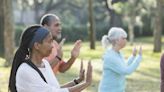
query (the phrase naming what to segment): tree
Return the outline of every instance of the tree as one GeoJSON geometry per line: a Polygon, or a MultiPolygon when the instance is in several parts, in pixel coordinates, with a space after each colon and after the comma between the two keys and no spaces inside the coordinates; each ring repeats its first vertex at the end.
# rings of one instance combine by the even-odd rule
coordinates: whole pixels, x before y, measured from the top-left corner
{"type": "Polygon", "coordinates": [[[89,13],[89,35],[90,45],[90,49],[95,49],[95,35],[94,22],[93,10],[92,6],[93,8],[92,4],[93,4],[92,0],[90,0],[88,1],[89,5],[88,9],[89,13]]]}
{"type": "Polygon", "coordinates": [[[110,16],[110,24],[109,22],[111,28],[112,27],[121,27],[122,25],[122,23],[121,14],[117,13],[115,9],[113,7],[114,4],[119,2],[123,2],[126,0],[104,0],[105,4],[105,5],[110,16]]]}
{"type": "Polygon", "coordinates": [[[4,34],[3,36],[4,30],[4,12],[3,8],[4,4],[3,2],[4,0],[0,3],[0,12],[1,10],[0,15],[0,57],[4,57],[4,34]]]}
{"type": "Polygon", "coordinates": [[[156,13],[155,20],[155,24],[154,37],[154,52],[161,52],[161,43],[162,29],[162,16],[163,12],[160,11],[164,10],[162,8],[164,5],[164,0],[157,0],[157,6],[156,11],[155,15],[156,13]]]}
{"type": "Polygon", "coordinates": [[[54,0],[48,0],[42,1],[38,0],[34,0],[34,5],[35,15],[36,23],[39,23],[41,16],[45,14],[50,12],[51,11],[55,9],[60,8],[59,6],[63,5],[66,1],[69,1],[67,0],[57,0],[55,3],[54,0]],[[41,9],[42,11],[40,14],[41,9]]]}
{"type": "Polygon", "coordinates": [[[135,19],[137,15],[136,16],[137,12],[136,14],[137,10],[136,7],[139,2],[136,0],[129,0],[128,2],[128,6],[129,10],[126,11],[128,11],[126,15],[128,15],[129,19],[128,20],[128,32],[129,36],[130,44],[133,45],[134,39],[134,29],[135,23],[135,19]]]}
{"type": "Polygon", "coordinates": [[[3,14],[4,18],[4,37],[5,41],[4,39],[5,54],[5,60],[6,58],[5,66],[7,66],[11,65],[12,62],[11,62],[13,58],[14,50],[14,33],[13,22],[14,24],[13,20],[12,5],[12,0],[2,0],[3,4],[4,16],[3,14]]]}
{"type": "Polygon", "coordinates": [[[146,10],[147,6],[150,8],[151,5],[147,5],[146,3],[151,1],[147,0],[149,1],[143,0],[103,0],[106,2],[106,6],[110,14],[110,25],[112,26],[116,26],[120,27],[123,26],[128,28],[128,33],[130,44],[132,45],[134,41],[135,36],[134,33],[134,29],[136,26],[140,28],[138,31],[142,31],[142,29],[143,23],[141,19],[142,19],[143,12],[146,11],[146,12],[149,10],[146,10]]]}

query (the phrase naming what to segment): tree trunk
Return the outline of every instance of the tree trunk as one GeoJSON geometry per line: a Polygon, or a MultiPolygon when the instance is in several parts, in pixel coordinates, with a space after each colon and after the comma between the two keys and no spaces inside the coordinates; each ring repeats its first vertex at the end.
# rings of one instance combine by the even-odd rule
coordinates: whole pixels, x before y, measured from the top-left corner
{"type": "Polygon", "coordinates": [[[154,37],[154,52],[161,52],[161,41],[162,27],[162,11],[161,13],[162,9],[162,0],[157,0],[157,6],[156,10],[157,8],[155,15],[156,13],[155,20],[155,24],[154,37]]]}
{"type": "MultiPolygon", "coordinates": [[[[122,22],[121,15],[117,14],[114,9],[111,9],[108,4],[108,0],[104,0],[105,4],[106,7],[110,16],[110,27],[122,27],[122,22]]],[[[117,3],[122,1],[121,0],[117,0],[117,2],[113,2],[112,0],[111,4],[117,3]]]]}
{"type": "Polygon", "coordinates": [[[129,37],[130,45],[133,45],[135,36],[134,33],[135,22],[135,18],[137,13],[135,12],[137,12],[135,8],[136,5],[137,7],[137,1],[131,0],[128,1],[130,5],[130,9],[131,7],[129,14],[128,12],[129,17],[128,26],[128,33],[129,37]]]}
{"type": "Polygon", "coordinates": [[[93,11],[92,4],[93,4],[92,0],[89,0],[89,9],[88,7],[89,11],[89,33],[90,45],[90,49],[95,49],[95,32],[94,23],[95,25],[94,20],[93,11]]]}
{"type": "Polygon", "coordinates": [[[39,23],[40,19],[41,15],[40,17],[39,9],[40,5],[38,0],[34,0],[34,9],[35,13],[34,11],[35,15],[35,22],[38,23],[39,23]]]}
{"type": "Polygon", "coordinates": [[[129,37],[130,45],[133,45],[134,37],[134,33],[133,28],[134,30],[134,25],[130,23],[129,22],[128,29],[128,33],[129,37]]]}
{"type": "Polygon", "coordinates": [[[110,27],[122,27],[122,25],[121,16],[115,12],[113,11],[114,12],[110,12],[110,16],[111,14],[110,19],[110,27]]]}
{"type": "Polygon", "coordinates": [[[4,2],[4,37],[5,41],[4,39],[5,54],[5,60],[6,58],[5,66],[7,66],[11,65],[12,62],[11,62],[13,58],[14,46],[14,34],[13,21],[13,17],[12,4],[12,0],[3,0],[4,2]]]}
{"type": "Polygon", "coordinates": [[[0,57],[4,57],[4,37],[3,32],[4,34],[4,9],[3,11],[4,1],[6,0],[2,0],[0,4],[0,57]]]}
{"type": "Polygon", "coordinates": [[[130,17],[128,27],[128,33],[129,37],[130,45],[133,45],[134,41],[135,36],[134,38],[134,33],[135,19],[135,11],[132,11],[130,17]]]}

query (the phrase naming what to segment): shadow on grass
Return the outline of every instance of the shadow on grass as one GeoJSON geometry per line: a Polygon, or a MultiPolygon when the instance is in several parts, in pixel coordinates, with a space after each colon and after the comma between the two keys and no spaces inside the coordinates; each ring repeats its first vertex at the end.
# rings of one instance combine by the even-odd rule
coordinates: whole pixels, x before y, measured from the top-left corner
{"type": "Polygon", "coordinates": [[[149,71],[152,73],[148,73],[143,71],[135,71],[138,73],[144,76],[151,77],[149,78],[159,79],[161,77],[157,74],[159,74],[159,70],[158,69],[150,68],[149,67],[149,71]]]}
{"type": "Polygon", "coordinates": [[[142,78],[136,79],[138,78],[128,78],[127,81],[126,92],[159,92],[159,82],[157,81],[153,81],[146,79],[142,78]]]}

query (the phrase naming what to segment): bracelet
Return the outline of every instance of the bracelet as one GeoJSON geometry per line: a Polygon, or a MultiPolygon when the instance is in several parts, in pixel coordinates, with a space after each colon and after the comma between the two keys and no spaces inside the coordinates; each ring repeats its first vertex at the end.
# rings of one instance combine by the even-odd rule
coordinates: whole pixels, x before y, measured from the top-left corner
{"type": "Polygon", "coordinates": [[[58,56],[55,57],[60,61],[63,60],[58,56]]]}
{"type": "Polygon", "coordinates": [[[73,80],[76,85],[79,84],[77,80],[75,79],[73,80]]]}

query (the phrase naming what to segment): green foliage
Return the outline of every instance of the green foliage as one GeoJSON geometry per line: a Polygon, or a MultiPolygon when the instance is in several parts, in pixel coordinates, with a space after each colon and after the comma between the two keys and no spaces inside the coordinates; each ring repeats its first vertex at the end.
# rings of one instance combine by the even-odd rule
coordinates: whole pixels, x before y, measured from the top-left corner
{"type": "Polygon", "coordinates": [[[87,27],[85,26],[74,26],[70,27],[64,26],[62,30],[62,33],[63,37],[66,37],[66,39],[69,43],[70,42],[80,39],[84,41],[88,40],[87,27]]]}
{"type": "MultiPolygon", "coordinates": [[[[69,26],[63,26],[62,33],[63,37],[67,37],[66,38],[68,42],[73,42],[79,39],[83,40],[84,41],[88,41],[89,37],[88,36],[88,30],[87,26],[79,26],[81,25],[77,26],[76,25],[74,26],[69,27],[71,26],[67,27],[69,26]]],[[[97,25],[95,28],[96,34],[96,38],[97,40],[101,40],[102,36],[106,34],[107,34],[108,30],[108,26],[104,24],[104,26],[97,25]]]]}

